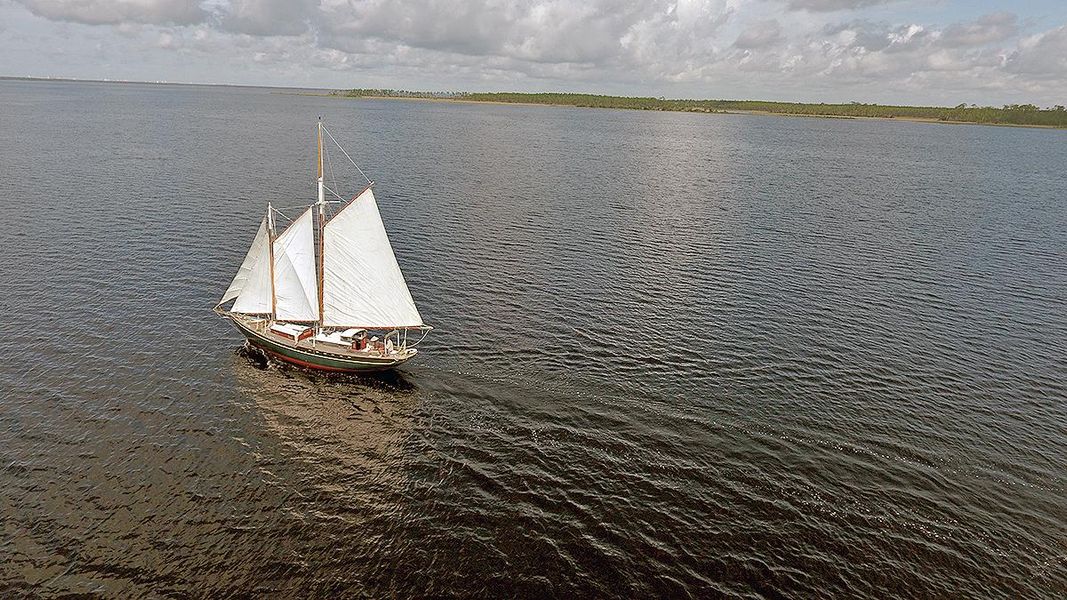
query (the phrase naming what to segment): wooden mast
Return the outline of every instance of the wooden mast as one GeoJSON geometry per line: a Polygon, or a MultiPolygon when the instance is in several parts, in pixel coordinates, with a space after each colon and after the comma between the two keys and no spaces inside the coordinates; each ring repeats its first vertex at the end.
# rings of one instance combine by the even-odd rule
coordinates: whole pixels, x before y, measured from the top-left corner
{"type": "Polygon", "coordinates": [[[323,128],[321,115],[318,121],[318,217],[319,243],[318,286],[318,324],[320,331],[323,325],[323,319],[324,301],[323,297],[324,279],[324,235],[325,209],[324,186],[323,157],[323,128]]]}
{"type": "Polygon", "coordinates": [[[269,267],[271,294],[271,323],[276,319],[276,301],[275,284],[274,261],[274,251],[275,231],[272,207],[270,202],[268,202],[268,211],[267,215],[268,235],[269,261],[269,267]]]}

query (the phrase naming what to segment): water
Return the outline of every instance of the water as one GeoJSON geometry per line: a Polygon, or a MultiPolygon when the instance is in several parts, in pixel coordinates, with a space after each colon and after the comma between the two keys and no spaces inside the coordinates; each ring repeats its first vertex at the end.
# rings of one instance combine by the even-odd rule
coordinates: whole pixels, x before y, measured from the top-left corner
{"type": "Polygon", "coordinates": [[[150,596],[274,594],[285,596],[850,596],[1064,597],[1067,582],[1067,132],[894,122],[677,114],[324,98],[255,89],[0,81],[0,313],[0,594],[150,596]],[[313,199],[314,119],[320,113],[372,178],[400,262],[425,319],[436,326],[419,357],[394,376],[342,380],[256,364],[238,353],[241,337],[209,311],[239,265],[268,199],[283,208],[313,199]]]}

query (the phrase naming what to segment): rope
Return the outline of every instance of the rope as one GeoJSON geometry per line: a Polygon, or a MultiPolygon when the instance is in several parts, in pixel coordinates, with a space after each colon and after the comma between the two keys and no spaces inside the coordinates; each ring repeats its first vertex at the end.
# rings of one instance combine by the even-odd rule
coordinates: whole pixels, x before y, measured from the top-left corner
{"type": "MultiPolygon", "coordinates": [[[[409,347],[415,348],[413,347],[415,347],[425,339],[431,329],[425,329],[421,338],[409,347]]],[[[406,335],[406,329],[405,331],[405,337],[406,335]]]]}
{"type": "MultiPolygon", "coordinates": [[[[280,209],[272,207],[272,210],[291,222],[295,220],[286,214],[280,209]]],[[[307,208],[300,206],[296,206],[294,207],[287,207],[283,210],[293,210],[299,208],[307,208]]]]}
{"type": "MultiPolygon", "coordinates": [[[[337,141],[324,125],[323,130],[332,141],[356,169],[368,182],[372,184],[372,180],[368,177],[345,150],[337,141]]],[[[299,205],[295,206],[285,207],[281,209],[272,207],[272,210],[285,219],[291,222],[296,220],[282,211],[300,210],[302,211],[307,209],[309,205],[299,205]]],[[[332,157],[329,151],[328,146],[324,146],[325,157],[328,165],[329,175],[334,187],[338,187],[335,171],[332,161],[332,157]]],[[[343,204],[349,201],[324,182],[323,188],[338,200],[324,202],[327,204],[343,204]]]]}
{"type": "Polygon", "coordinates": [[[346,200],[345,199],[332,189],[324,184],[323,186],[326,191],[328,191],[336,197],[340,202],[344,202],[346,200]]]}
{"type": "Polygon", "coordinates": [[[338,187],[333,165],[332,162],[332,157],[328,149],[328,144],[324,149],[329,167],[330,179],[334,187],[338,187]]]}
{"type": "Polygon", "coordinates": [[[372,181],[360,168],[344,149],[336,140],[325,126],[323,126],[323,129],[327,134],[333,142],[341,151],[350,162],[365,179],[368,183],[372,183],[372,181]]]}

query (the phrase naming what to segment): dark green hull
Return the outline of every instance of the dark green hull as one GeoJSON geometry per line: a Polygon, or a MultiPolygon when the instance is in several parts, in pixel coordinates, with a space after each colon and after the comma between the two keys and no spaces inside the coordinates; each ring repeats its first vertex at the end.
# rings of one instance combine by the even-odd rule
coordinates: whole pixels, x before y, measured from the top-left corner
{"type": "Polygon", "coordinates": [[[289,345],[253,330],[244,325],[239,319],[230,318],[236,326],[247,339],[251,345],[262,351],[272,358],[305,368],[324,371],[346,373],[362,373],[380,371],[391,369],[408,360],[410,356],[398,358],[382,357],[362,357],[358,358],[317,350],[311,351],[289,345]]]}

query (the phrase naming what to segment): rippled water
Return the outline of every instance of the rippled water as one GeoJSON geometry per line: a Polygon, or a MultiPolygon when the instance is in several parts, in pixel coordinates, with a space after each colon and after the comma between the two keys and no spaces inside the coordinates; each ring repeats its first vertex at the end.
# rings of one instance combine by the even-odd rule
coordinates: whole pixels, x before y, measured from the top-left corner
{"type": "Polygon", "coordinates": [[[565,108],[342,100],[257,89],[0,81],[0,314],[0,594],[209,595],[277,593],[286,596],[841,596],[1064,597],[1067,581],[1067,132],[868,121],[602,111],[565,108]],[[313,120],[320,113],[371,175],[397,254],[424,317],[436,327],[418,358],[395,375],[366,379],[324,377],[255,363],[239,353],[239,334],[209,312],[242,259],[267,200],[284,207],[313,199],[313,120]]]}

